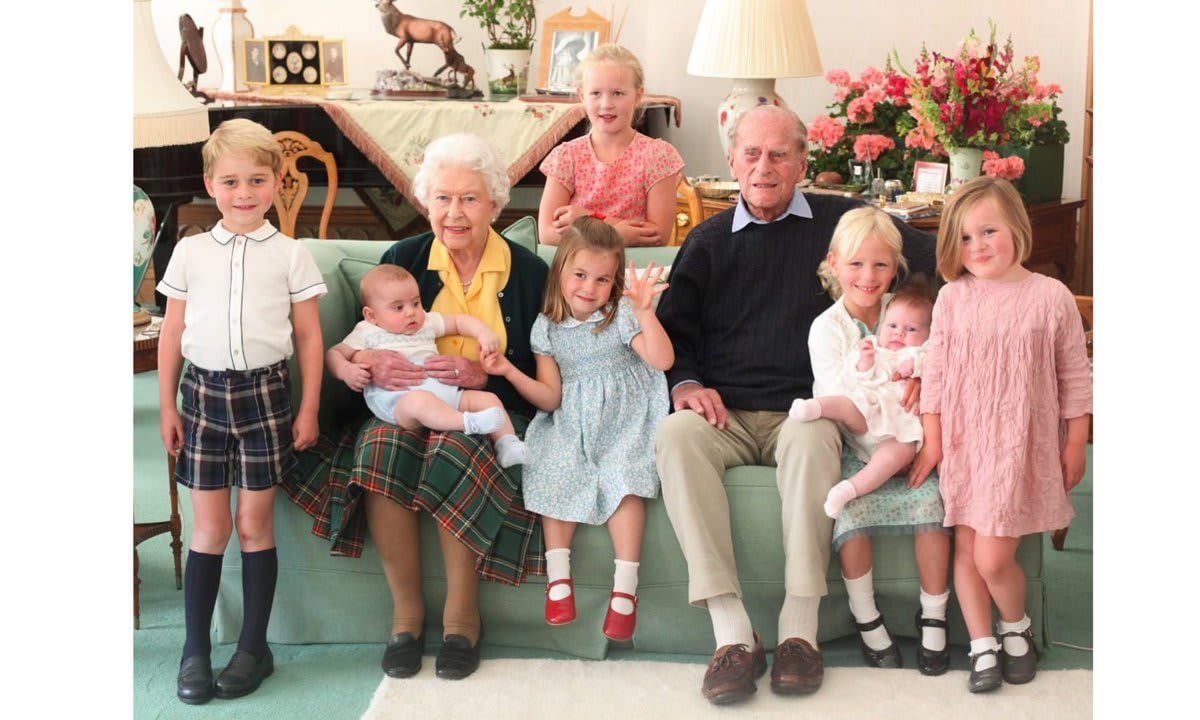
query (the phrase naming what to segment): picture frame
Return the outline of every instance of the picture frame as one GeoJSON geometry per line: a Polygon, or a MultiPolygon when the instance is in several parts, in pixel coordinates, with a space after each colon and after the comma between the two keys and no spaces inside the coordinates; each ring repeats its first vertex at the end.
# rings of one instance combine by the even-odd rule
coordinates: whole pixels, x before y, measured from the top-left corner
{"type": "Polygon", "coordinates": [[[949,174],[949,165],[945,163],[939,163],[924,161],[917,161],[914,166],[913,185],[913,191],[919,193],[927,193],[944,194],[949,174]]]}
{"type": "MultiPolygon", "coordinates": [[[[243,73],[245,82],[257,92],[265,94],[297,93],[310,94],[324,94],[327,84],[323,82],[323,66],[326,54],[324,48],[325,38],[303,34],[296,26],[290,26],[283,35],[243,39],[243,46],[246,59],[246,68],[243,73]],[[257,61],[260,56],[264,62],[261,68],[257,61]]],[[[344,53],[340,53],[343,82],[336,84],[345,84],[345,60],[344,53]]]]}
{"type": "Polygon", "coordinates": [[[537,88],[557,93],[577,93],[574,76],[578,65],[594,48],[609,41],[610,23],[608,19],[588,8],[582,16],[571,15],[572,8],[568,7],[544,20],[539,41],[541,48],[540,52],[537,88]]]}
{"type": "Polygon", "coordinates": [[[321,69],[322,83],[327,86],[347,84],[348,71],[344,39],[323,39],[320,45],[321,69]]]}
{"type": "Polygon", "coordinates": [[[268,83],[267,66],[267,49],[266,40],[259,38],[244,40],[244,56],[246,60],[243,71],[243,83],[249,85],[264,85],[268,83]]]}

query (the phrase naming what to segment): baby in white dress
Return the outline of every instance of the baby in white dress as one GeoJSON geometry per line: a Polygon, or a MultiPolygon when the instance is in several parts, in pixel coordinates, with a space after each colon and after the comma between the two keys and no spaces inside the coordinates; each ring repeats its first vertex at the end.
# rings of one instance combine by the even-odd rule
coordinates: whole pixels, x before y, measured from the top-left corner
{"type": "Polygon", "coordinates": [[[823,506],[828,517],[837,518],[846,502],[876,489],[912,462],[922,443],[922,428],[919,416],[904,409],[902,401],[906,386],[902,379],[920,376],[920,364],[924,346],[930,334],[933,303],[922,285],[900,288],[887,306],[877,335],[865,337],[846,360],[854,368],[846,373],[849,384],[848,394],[795,400],[789,413],[792,418],[806,422],[825,417],[838,422],[855,452],[866,464],[860,473],[833,486],[823,506]]]}

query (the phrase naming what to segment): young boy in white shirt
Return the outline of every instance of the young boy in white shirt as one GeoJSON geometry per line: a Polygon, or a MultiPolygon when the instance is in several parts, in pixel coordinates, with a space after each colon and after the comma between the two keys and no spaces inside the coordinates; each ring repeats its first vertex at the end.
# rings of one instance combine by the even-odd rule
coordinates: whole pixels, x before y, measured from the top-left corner
{"type": "Polygon", "coordinates": [[[273,670],[273,657],[265,639],[278,571],[273,529],[275,487],[296,462],[293,453],[313,445],[318,435],[317,415],[322,372],[322,345],[317,299],[327,291],[315,262],[303,244],[279,232],[264,218],[281,183],[282,150],[269,129],[243,118],[222,122],[203,147],[204,181],[223,218],[211,231],[181,239],[157,288],[168,298],[158,346],[160,432],[167,451],[176,456],[175,479],[190,490],[194,526],[184,578],[186,636],[177,683],[177,696],[187,704],[205,703],[214,695],[230,699],[253,692],[273,670]],[[233,527],[229,496],[234,485],[239,486],[236,523],[241,550],[244,617],[237,650],[213,685],[209,631],[218,591],[223,554],[233,527]],[[293,352],[293,333],[301,380],[301,402],[293,421],[287,361],[293,352]],[[189,360],[180,389],[182,359],[189,360]],[[175,406],[181,389],[183,416],[175,406]]]}

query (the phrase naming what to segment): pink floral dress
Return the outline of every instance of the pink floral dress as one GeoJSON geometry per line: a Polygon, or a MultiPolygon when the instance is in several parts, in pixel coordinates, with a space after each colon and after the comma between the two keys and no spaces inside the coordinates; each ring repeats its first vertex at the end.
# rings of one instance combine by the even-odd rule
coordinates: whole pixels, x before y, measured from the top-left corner
{"type": "Polygon", "coordinates": [[[559,145],[544,159],[539,168],[544,175],[557,181],[572,193],[571,204],[609,216],[627,220],[647,220],[647,194],[651,187],[663,179],[680,172],[684,166],[682,158],[674,147],[664,140],[651,138],[636,132],[634,139],[618,158],[608,163],[599,161],[593,149],[588,135],[559,145]]]}
{"type": "Polygon", "coordinates": [[[1065,420],[1092,413],[1092,382],[1081,319],[1071,292],[1059,281],[1033,272],[1019,282],[986,281],[968,274],[946,285],[938,295],[922,374],[921,413],[940,413],[943,455],[939,470],[946,526],[966,525],[982,535],[1013,537],[1066,527],[1075,513],[1063,485],[1060,457],[1065,440],[1065,420]]]}

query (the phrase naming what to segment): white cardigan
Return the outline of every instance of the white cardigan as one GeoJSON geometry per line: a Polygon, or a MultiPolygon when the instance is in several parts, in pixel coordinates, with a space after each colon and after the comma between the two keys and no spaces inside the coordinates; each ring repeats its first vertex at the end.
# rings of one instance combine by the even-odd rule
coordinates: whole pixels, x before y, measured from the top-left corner
{"type": "MultiPolygon", "coordinates": [[[[843,299],[839,298],[836,302],[814,320],[811,325],[808,343],[813,372],[813,396],[849,395],[858,385],[856,364],[858,360],[857,346],[863,338],[856,322],[844,307],[843,299]]],[[[889,293],[883,296],[880,313],[881,320],[893,295],[889,293]]]]}

